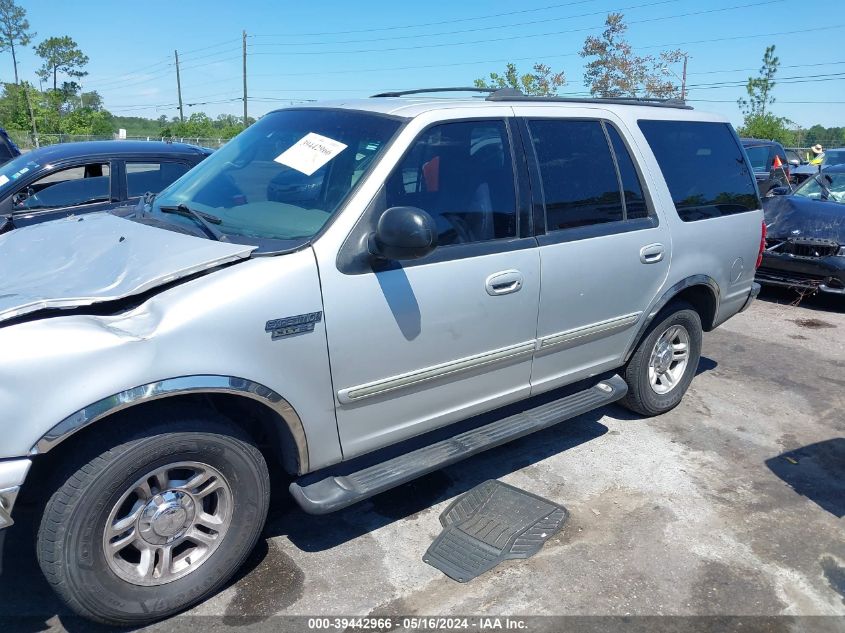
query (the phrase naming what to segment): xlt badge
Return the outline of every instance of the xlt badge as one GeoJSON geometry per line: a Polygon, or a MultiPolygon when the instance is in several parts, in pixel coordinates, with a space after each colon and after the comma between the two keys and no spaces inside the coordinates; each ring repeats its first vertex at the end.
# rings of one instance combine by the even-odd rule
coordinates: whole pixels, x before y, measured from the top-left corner
{"type": "Polygon", "coordinates": [[[322,318],[322,311],[309,313],[276,319],[268,321],[265,326],[265,331],[271,333],[271,340],[276,340],[280,338],[296,334],[314,331],[316,323],[320,322],[322,318]]]}

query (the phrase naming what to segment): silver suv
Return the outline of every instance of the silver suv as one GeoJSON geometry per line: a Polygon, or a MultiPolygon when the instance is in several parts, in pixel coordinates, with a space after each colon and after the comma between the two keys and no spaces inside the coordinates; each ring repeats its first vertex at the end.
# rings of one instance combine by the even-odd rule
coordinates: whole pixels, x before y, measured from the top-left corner
{"type": "Polygon", "coordinates": [[[285,487],[308,513],[330,512],[487,449],[617,400],[644,416],[660,415],[678,404],[697,370],[703,334],[749,305],[760,288],[752,282],[761,247],[762,212],[752,170],[734,130],[725,119],[672,103],[528,98],[505,90],[481,99],[431,99],[390,94],[362,100],[283,109],[267,115],[129,217],[93,214],[27,227],[0,237],[0,528],[11,525],[16,499],[38,508],[37,554],[43,573],[62,599],[80,615],[112,624],[140,624],[178,612],[219,589],[244,561],[262,531],[272,486],[285,487]]]}

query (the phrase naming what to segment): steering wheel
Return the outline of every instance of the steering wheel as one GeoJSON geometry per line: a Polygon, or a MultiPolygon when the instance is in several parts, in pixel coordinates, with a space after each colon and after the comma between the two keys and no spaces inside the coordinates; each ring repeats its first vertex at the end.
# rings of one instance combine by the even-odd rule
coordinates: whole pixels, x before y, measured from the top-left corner
{"type": "Polygon", "coordinates": [[[26,188],[16,193],[12,198],[12,203],[14,207],[20,209],[29,208],[32,206],[41,206],[38,204],[32,205],[31,202],[40,203],[40,200],[37,194],[32,187],[26,187],[26,188]]]}
{"type": "Polygon", "coordinates": [[[440,215],[447,220],[458,236],[458,243],[470,243],[476,240],[473,237],[472,232],[466,220],[456,213],[445,213],[440,215]]]}

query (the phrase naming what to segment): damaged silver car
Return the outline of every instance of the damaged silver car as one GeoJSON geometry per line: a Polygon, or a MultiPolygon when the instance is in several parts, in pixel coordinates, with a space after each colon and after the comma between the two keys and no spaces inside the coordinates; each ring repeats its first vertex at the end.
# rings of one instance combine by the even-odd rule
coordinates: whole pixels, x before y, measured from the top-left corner
{"type": "Polygon", "coordinates": [[[730,123],[679,104],[530,98],[502,90],[480,99],[435,100],[392,94],[364,100],[290,108],[270,113],[128,217],[94,213],[23,228],[0,236],[0,528],[9,527],[24,502],[38,509],[37,556],[46,579],[71,610],[109,624],[137,625],[175,614],[217,591],[237,570],[260,537],[272,488],[286,489],[307,513],[328,513],[495,446],[618,400],[642,415],[658,415],[677,406],[696,373],[703,333],[746,308],[760,290],[753,278],[762,247],[762,213],[752,170],[730,123]]]}

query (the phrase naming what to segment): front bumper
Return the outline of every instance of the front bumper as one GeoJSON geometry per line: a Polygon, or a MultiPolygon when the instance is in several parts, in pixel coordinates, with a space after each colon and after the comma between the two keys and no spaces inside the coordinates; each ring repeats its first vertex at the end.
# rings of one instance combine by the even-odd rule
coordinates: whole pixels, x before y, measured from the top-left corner
{"type": "Polygon", "coordinates": [[[0,530],[7,527],[11,526],[14,522],[11,516],[15,501],[32,464],[30,459],[13,459],[11,460],[0,461],[0,530]]]}
{"type": "Polygon", "coordinates": [[[823,257],[801,257],[764,251],[762,264],[756,274],[756,281],[764,284],[787,287],[800,290],[818,291],[837,294],[845,294],[845,257],[834,255],[823,257]]]}

